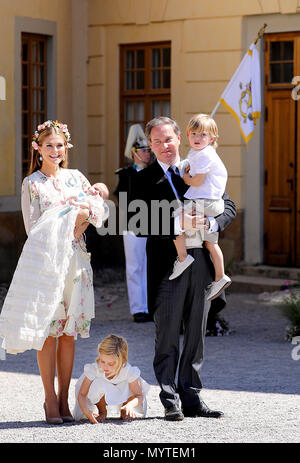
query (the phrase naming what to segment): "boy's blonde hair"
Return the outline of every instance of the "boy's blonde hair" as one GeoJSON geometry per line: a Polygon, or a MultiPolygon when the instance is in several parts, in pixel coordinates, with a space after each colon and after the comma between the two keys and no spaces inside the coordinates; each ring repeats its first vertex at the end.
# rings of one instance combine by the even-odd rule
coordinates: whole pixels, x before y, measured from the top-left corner
{"type": "Polygon", "coordinates": [[[215,139],[211,144],[212,147],[216,149],[218,145],[217,140],[219,136],[218,133],[218,128],[216,123],[215,120],[208,115],[206,114],[195,114],[190,120],[187,126],[186,132],[188,136],[191,131],[196,131],[201,133],[205,131],[209,133],[211,137],[214,137],[215,139]]]}
{"type": "Polygon", "coordinates": [[[98,346],[98,352],[99,354],[96,360],[97,363],[101,359],[101,354],[115,356],[117,360],[116,368],[111,374],[110,376],[117,376],[120,372],[121,368],[127,364],[128,354],[128,346],[127,342],[123,337],[111,334],[104,338],[103,340],[98,346]]]}

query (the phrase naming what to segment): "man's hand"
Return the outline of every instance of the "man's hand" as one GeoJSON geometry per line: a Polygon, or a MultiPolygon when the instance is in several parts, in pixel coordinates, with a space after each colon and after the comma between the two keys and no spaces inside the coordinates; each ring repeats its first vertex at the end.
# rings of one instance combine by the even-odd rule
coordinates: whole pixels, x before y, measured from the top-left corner
{"type": "Polygon", "coordinates": [[[207,218],[200,215],[193,215],[187,212],[183,212],[182,216],[180,218],[180,225],[183,230],[193,230],[195,231],[200,229],[206,227],[207,218]]]}
{"type": "Polygon", "coordinates": [[[189,175],[190,167],[191,166],[187,166],[186,170],[185,168],[185,172],[183,176],[184,177],[182,177],[185,183],[186,184],[190,186],[190,181],[192,178],[190,174],[189,175]]]}

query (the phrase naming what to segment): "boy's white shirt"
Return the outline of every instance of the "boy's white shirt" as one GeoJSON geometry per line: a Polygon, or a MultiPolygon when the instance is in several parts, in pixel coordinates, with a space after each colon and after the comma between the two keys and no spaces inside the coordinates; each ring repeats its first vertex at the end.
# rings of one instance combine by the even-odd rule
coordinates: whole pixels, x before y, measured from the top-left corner
{"type": "MultiPolygon", "coordinates": [[[[202,247],[203,242],[201,238],[199,233],[195,230],[195,233],[193,237],[186,237],[186,246],[189,247],[202,247]]],[[[184,233],[184,229],[182,229],[180,222],[180,218],[178,215],[174,220],[174,231],[175,235],[179,235],[183,233],[184,233]]],[[[210,226],[208,230],[205,230],[209,233],[213,233],[212,232],[218,231],[218,225],[217,221],[213,218],[208,218],[209,220],[210,226]]],[[[168,180],[169,180],[169,176],[168,176],[167,172],[170,166],[170,165],[166,164],[162,162],[157,159],[157,160],[168,180]]],[[[178,168],[181,162],[180,159],[178,162],[173,165],[178,168]]]]}
{"type": "Polygon", "coordinates": [[[190,169],[189,173],[192,177],[197,174],[206,174],[203,183],[199,186],[190,186],[184,196],[188,199],[221,199],[225,191],[228,176],[226,168],[216,151],[210,144],[202,150],[197,150],[191,149],[188,154],[187,158],[190,164],[190,169]]]}

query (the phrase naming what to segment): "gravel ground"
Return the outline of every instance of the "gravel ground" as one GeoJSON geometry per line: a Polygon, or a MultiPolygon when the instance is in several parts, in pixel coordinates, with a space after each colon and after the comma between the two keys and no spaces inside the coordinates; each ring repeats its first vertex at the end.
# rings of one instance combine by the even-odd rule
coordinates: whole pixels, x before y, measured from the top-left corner
{"type": "MultiPolygon", "coordinates": [[[[70,405],[74,406],[74,388],[76,380],[82,373],[84,364],[95,360],[98,342],[109,333],[117,333],[127,338],[129,346],[129,362],[141,369],[143,377],[151,386],[148,398],[148,413],[146,419],[123,422],[115,419],[108,419],[104,424],[92,425],[87,422],[71,423],[55,426],[47,425],[44,420],[43,407],[43,390],[37,367],[35,351],[28,351],[16,356],[8,355],[5,362],[0,362],[1,397],[0,402],[0,443],[7,443],[146,443],[163,444],[222,443],[295,443],[300,441],[299,404],[300,361],[292,360],[293,345],[284,340],[285,330],[287,324],[278,307],[260,299],[258,295],[233,293],[228,295],[228,304],[222,315],[229,323],[232,332],[229,336],[206,337],[206,354],[202,374],[203,389],[202,396],[209,407],[224,411],[223,419],[186,418],[181,422],[171,423],[163,420],[163,409],[159,399],[159,389],[152,368],[155,332],[153,323],[139,324],[133,323],[129,311],[125,284],[123,280],[113,281],[108,272],[105,280],[96,278],[95,284],[96,308],[96,318],[93,322],[90,339],[79,339],[76,343],[76,355],[70,391],[70,405]]],[[[5,287],[0,289],[0,303],[5,294],[5,287]]]]}

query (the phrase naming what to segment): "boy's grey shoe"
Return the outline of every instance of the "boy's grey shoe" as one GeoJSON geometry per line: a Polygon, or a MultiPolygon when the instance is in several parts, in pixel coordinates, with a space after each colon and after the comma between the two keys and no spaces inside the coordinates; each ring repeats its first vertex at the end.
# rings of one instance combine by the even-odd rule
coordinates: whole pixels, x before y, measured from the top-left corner
{"type": "Polygon", "coordinates": [[[231,280],[227,275],[224,275],[220,280],[216,282],[212,282],[208,287],[209,292],[208,290],[207,300],[212,300],[216,298],[230,285],[232,281],[231,280]]]}
{"type": "Polygon", "coordinates": [[[174,272],[170,275],[169,280],[172,280],[176,278],[184,272],[184,270],[194,262],[194,258],[190,255],[188,254],[185,260],[181,262],[180,262],[178,258],[176,260],[174,264],[173,271],[174,272]]]}
{"type": "Polygon", "coordinates": [[[179,173],[182,178],[185,173],[185,169],[190,166],[190,164],[188,160],[186,158],[185,160],[181,161],[178,167],[179,173]]]}

